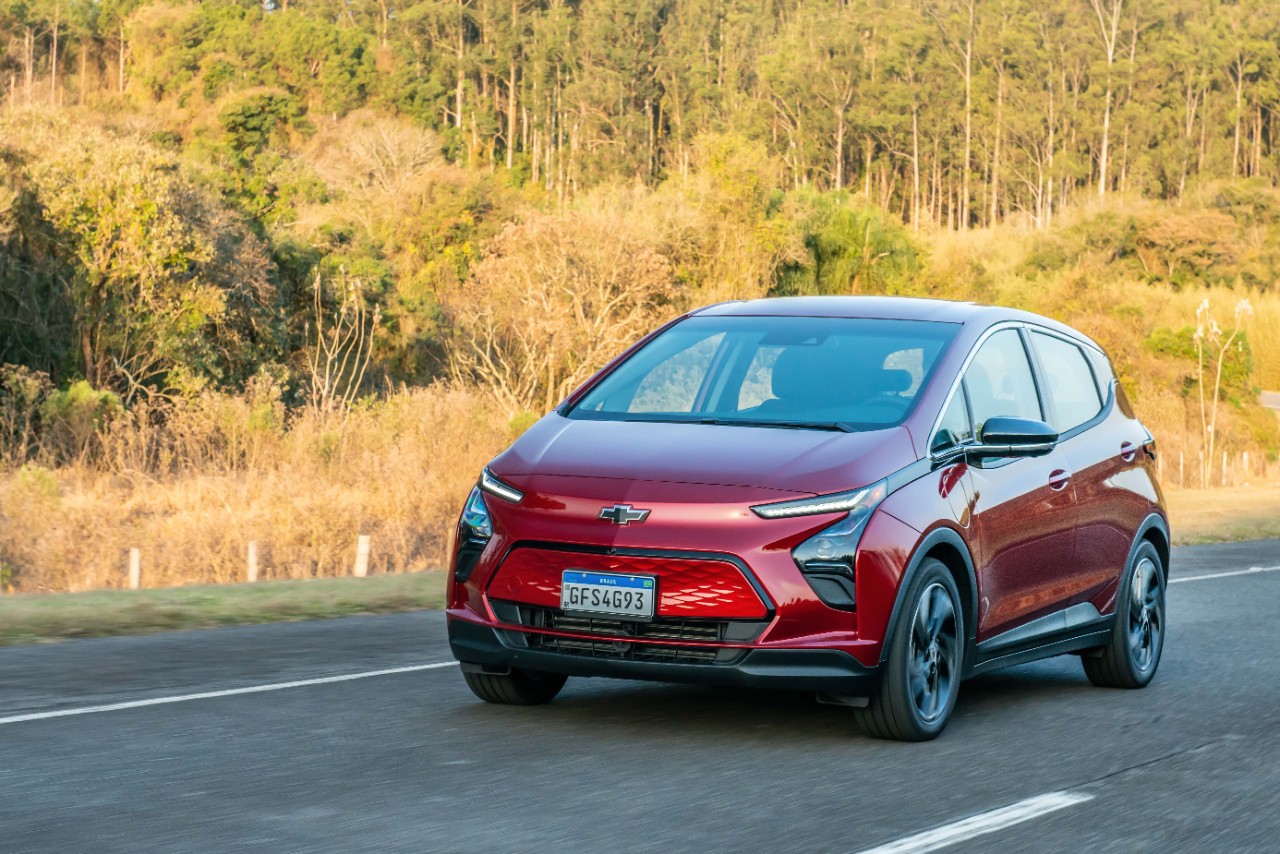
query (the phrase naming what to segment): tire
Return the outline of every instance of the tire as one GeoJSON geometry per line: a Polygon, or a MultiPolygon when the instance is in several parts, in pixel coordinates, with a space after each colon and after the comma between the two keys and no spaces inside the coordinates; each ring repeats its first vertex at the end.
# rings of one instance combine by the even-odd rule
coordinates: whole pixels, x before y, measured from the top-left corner
{"type": "Polygon", "coordinates": [[[1104,646],[1084,653],[1081,659],[1085,673],[1093,684],[1100,687],[1134,689],[1145,687],[1154,676],[1159,664],[1166,630],[1165,589],[1166,584],[1159,554],[1150,542],[1145,542],[1138,548],[1126,570],[1118,592],[1116,612],[1109,642],[1104,646]]]}
{"type": "Polygon", "coordinates": [[[513,669],[506,675],[462,672],[467,685],[478,698],[489,703],[508,705],[541,705],[549,702],[557,696],[567,680],[567,675],[513,669]]]}
{"type": "Polygon", "coordinates": [[[964,616],[959,594],[951,574],[940,561],[930,558],[923,561],[903,600],[905,609],[889,637],[889,652],[882,669],[880,689],[864,708],[854,708],[855,720],[862,731],[871,737],[904,741],[923,741],[935,738],[943,731],[954,708],[964,667],[964,616]]]}

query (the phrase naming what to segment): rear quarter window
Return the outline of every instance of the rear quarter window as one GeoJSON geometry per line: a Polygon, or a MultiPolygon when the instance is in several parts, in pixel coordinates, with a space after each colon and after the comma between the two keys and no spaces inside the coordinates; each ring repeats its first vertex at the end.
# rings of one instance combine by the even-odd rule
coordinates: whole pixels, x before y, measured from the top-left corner
{"type": "Polygon", "coordinates": [[[1056,336],[1033,331],[1031,337],[1043,374],[1045,391],[1052,404],[1052,419],[1054,428],[1060,433],[1064,433],[1090,420],[1101,411],[1102,401],[1099,386],[1089,360],[1081,347],[1056,336]]]}

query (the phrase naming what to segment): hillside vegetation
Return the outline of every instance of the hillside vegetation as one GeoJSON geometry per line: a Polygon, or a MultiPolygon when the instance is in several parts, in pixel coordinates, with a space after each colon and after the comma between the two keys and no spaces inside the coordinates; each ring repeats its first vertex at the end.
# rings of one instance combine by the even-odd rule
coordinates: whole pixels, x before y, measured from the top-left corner
{"type": "Polygon", "coordinates": [[[993,302],[1031,309],[1078,326],[1108,349],[1135,403],[1162,443],[1166,482],[1190,486],[1262,480],[1280,448],[1277,418],[1256,404],[1258,388],[1280,388],[1280,149],[1280,15],[1273,3],[969,2],[486,2],[165,2],[49,0],[0,6],[5,86],[0,125],[0,588],[27,591],[120,586],[129,547],[142,548],[146,586],[241,579],[248,541],[259,542],[264,577],[296,578],[347,572],[359,533],[373,535],[374,572],[439,567],[454,514],[481,464],[590,373],[656,323],[708,301],[788,294],[903,294],[993,302]]]}

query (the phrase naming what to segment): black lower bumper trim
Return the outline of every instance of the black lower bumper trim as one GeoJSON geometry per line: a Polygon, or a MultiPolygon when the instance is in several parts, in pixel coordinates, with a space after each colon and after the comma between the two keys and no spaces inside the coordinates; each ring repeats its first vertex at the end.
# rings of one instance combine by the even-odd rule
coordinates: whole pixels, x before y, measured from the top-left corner
{"type": "Polygon", "coordinates": [[[868,697],[878,685],[876,669],[865,666],[852,656],[840,650],[754,649],[733,663],[684,664],[603,659],[511,646],[501,640],[497,631],[487,626],[456,619],[449,622],[449,639],[453,654],[459,661],[487,667],[512,667],[571,675],[690,683],[732,687],[782,689],[868,697]]]}

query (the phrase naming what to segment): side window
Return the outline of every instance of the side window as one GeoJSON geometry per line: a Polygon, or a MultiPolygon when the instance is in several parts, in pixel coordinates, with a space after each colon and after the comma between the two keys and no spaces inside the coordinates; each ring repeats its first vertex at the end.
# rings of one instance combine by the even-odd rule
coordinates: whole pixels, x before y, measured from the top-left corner
{"type": "Polygon", "coordinates": [[[1115,378],[1114,370],[1107,356],[1090,349],[1086,349],[1085,353],[1094,368],[1094,373],[1098,383],[1100,398],[1105,402],[1110,394],[1111,383],[1115,378]]]}
{"type": "Polygon", "coordinates": [[[980,434],[982,426],[992,416],[1009,416],[1040,420],[1043,416],[1031,368],[1020,336],[1016,330],[1006,329],[993,334],[978,351],[965,374],[965,385],[968,391],[974,424],[980,434]]]}
{"type": "Polygon", "coordinates": [[[936,452],[945,451],[953,447],[970,442],[975,438],[965,400],[964,389],[958,388],[940,422],[938,431],[934,437],[930,450],[936,452]]]}
{"type": "Polygon", "coordinates": [[[1053,402],[1055,429],[1063,433],[1091,419],[1101,410],[1102,404],[1096,382],[1085,355],[1079,347],[1055,336],[1034,332],[1031,337],[1043,372],[1047,395],[1053,402]]]}

